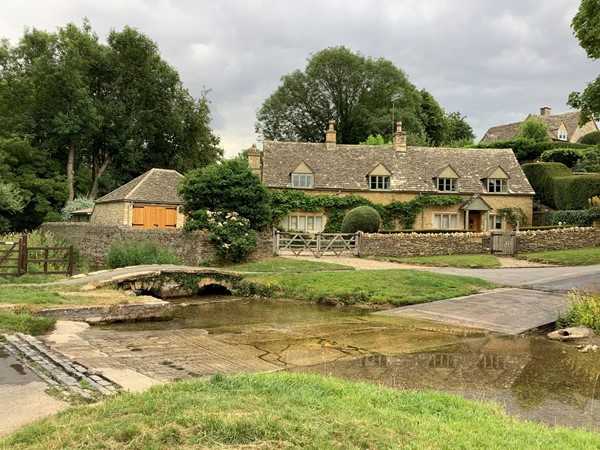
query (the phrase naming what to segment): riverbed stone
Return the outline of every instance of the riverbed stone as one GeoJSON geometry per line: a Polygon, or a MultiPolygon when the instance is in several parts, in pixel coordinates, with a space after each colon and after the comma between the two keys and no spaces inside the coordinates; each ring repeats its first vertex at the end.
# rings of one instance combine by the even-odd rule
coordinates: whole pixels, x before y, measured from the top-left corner
{"type": "Polygon", "coordinates": [[[547,337],[552,340],[565,341],[569,341],[592,337],[594,336],[594,331],[586,327],[568,327],[548,333],[547,337]]]}

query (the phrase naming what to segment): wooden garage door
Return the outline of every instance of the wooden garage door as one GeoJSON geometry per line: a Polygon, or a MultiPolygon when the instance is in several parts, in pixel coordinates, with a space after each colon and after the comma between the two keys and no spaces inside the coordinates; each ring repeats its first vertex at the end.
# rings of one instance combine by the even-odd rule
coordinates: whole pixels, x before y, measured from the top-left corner
{"type": "Polygon", "coordinates": [[[133,210],[132,227],[137,228],[168,228],[175,229],[177,224],[177,207],[154,206],[144,205],[134,205],[133,210]]]}

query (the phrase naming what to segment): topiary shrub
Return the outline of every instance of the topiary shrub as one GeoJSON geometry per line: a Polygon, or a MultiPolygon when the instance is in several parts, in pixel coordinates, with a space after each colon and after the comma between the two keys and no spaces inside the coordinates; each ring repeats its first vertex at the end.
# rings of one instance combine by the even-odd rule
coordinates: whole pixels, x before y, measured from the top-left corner
{"type": "Polygon", "coordinates": [[[584,227],[592,226],[595,219],[600,219],[600,208],[588,208],[590,209],[576,210],[567,210],[551,211],[548,215],[548,225],[568,225],[584,227]]]}
{"type": "Polygon", "coordinates": [[[600,144],[600,131],[594,131],[583,136],[579,141],[581,144],[594,145],[600,144]]]}
{"type": "MultiPolygon", "coordinates": [[[[528,180],[542,203],[556,209],[554,180],[561,177],[567,177],[573,174],[563,163],[550,163],[536,163],[524,164],[522,168],[528,180]]],[[[569,209],[576,209],[574,208],[566,208],[569,209]]]]}
{"type": "Polygon", "coordinates": [[[581,175],[575,175],[567,177],[559,177],[554,179],[554,200],[557,209],[564,210],[588,209],[593,198],[600,197],[600,174],[594,173],[581,175]]]}
{"type": "Polygon", "coordinates": [[[569,148],[556,148],[554,149],[546,150],[540,155],[540,160],[544,162],[554,162],[561,163],[565,165],[570,168],[573,168],[576,164],[583,156],[585,150],[581,149],[569,148]]]}
{"type": "Polygon", "coordinates": [[[381,218],[378,212],[373,208],[369,206],[359,206],[349,211],[343,219],[341,229],[342,233],[355,233],[359,231],[374,233],[378,231],[381,223],[381,218]]]}

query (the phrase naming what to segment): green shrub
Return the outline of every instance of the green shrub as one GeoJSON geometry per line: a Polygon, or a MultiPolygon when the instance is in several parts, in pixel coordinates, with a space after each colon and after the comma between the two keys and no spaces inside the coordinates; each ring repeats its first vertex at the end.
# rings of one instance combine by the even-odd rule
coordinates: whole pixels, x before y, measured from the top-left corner
{"type": "Polygon", "coordinates": [[[562,210],[586,209],[590,207],[590,199],[600,196],[600,174],[595,174],[576,175],[565,177],[558,177],[554,179],[554,200],[556,208],[562,210]]]}
{"type": "Polygon", "coordinates": [[[381,218],[378,212],[373,208],[369,206],[359,206],[349,211],[345,216],[342,222],[341,229],[342,233],[355,233],[359,231],[370,233],[374,233],[378,231],[381,223],[381,218]]]}
{"type": "Polygon", "coordinates": [[[479,143],[473,146],[473,148],[511,148],[514,152],[515,156],[520,163],[538,160],[544,151],[560,148],[570,148],[583,149],[588,147],[588,145],[579,144],[567,142],[557,142],[549,141],[537,142],[533,139],[517,138],[516,139],[496,141],[493,142],[479,143]]]}
{"type": "Polygon", "coordinates": [[[230,262],[237,263],[245,260],[249,254],[257,248],[258,242],[258,238],[256,232],[251,228],[250,221],[235,212],[217,212],[207,211],[207,221],[209,229],[208,239],[214,244],[217,258],[221,263],[230,262]]]}
{"type": "Polygon", "coordinates": [[[551,225],[560,225],[558,224],[577,226],[583,227],[592,226],[594,219],[600,219],[600,208],[588,208],[590,209],[576,210],[566,210],[552,211],[548,213],[548,224],[551,225]]]}
{"type": "MultiPolygon", "coordinates": [[[[525,174],[541,202],[556,209],[554,193],[555,192],[554,183],[555,179],[559,177],[566,177],[573,174],[564,164],[558,163],[531,163],[521,166],[525,174]]],[[[565,208],[568,209],[575,209],[573,208],[565,208]]]]}
{"type": "Polygon", "coordinates": [[[73,201],[69,202],[65,205],[61,211],[61,217],[63,221],[69,221],[72,217],[72,212],[83,209],[93,208],[95,203],[94,200],[81,196],[77,196],[73,201]]]}
{"type": "Polygon", "coordinates": [[[579,141],[581,144],[592,145],[596,145],[600,144],[600,131],[594,131],[583,136],[579,141]]]}
{"type": "Polygon", "coordinates": [[[585,326],[593,329],[596,333],[600,333],[600,293],[594,293],[574,291],[569,293],[569,302],[566,309],[565,316],[559,318],[559,324],[566,326],[585,326]]]}
{"type": "Polygon", "coordinates": [[[554,162],[561,163],[570,168],[574,167],[579,160],[583,157],[584,151],[583,149],[565,148],[557,148],[553,149],[547,150],[540,155],[540,160],[544,162],[554,162]]]}
{"type": "Polygon", "coordinates": [[[600,172],[600,146],[595,146],[582,150],[582,157],[577,162],[573,168],[577,172],[600,172]]]}
{"type": "Polygon", "coordinates": [[[127,242],[117,241],[112,244],[108,256],[108,266],[113,269],[121,267],[150,264],[181,264],[176,256],[168,250],[160,248],[151,240],[136,240],[127,242]]]}

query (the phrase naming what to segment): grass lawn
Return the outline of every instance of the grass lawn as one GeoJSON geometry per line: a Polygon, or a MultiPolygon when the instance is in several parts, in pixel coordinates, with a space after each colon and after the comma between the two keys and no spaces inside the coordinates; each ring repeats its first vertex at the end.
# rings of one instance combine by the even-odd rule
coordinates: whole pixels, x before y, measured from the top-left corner
{"type": "Polygon", "coordinates": [[[245,263],[222,267],[226,270],[245,272],[273,272],[300,273],[324,271],[355,270],[353,267],[333,263],[319,262],[297,259],[293,259],[277,257],[266,258],[256,262],[245,263]]]}
{"type": "Polygon", "coordinates": [[[257,274],[247,276],[246,280],[257,286],[256,292],[272,297],[278,296],[288,298],[320,302],[340,302],[345,304],[368,303],[403,305],[421,303],[471,294],[494,287],[491,283],[474,278],[431,273],[413,270],[376,270],[374,271],[328,272],[317,272],[301,274],[291,273],[257,274]]]}
{"type": "Polygon", "coordinates": [[[386,260],[400,263],[433,266],[468,268],[492,268],[500,266],[500,262],[496,256],[488,254],[468,254],[466,255],[451,255],[429,256],[416,257],[396,258],[383,258],[386,260]]]}
{"type": "Polygon", "coordinates": [[[124,394],[95,405],[72,407],[56,416],[24,427],[12,434],[0,439],[0,448],[23,449],[73,448],[85,449],[112,448],[144,449],[175,448],[228,448],[271,449],[294,448],[321,449],[407,448],[418,449],[454,448],[517,449],[597,449],[600,445],[600,435],[590,432],[561,428],[550,428],[542,425],[518,421],[505,415],[498,405],[470,401],[456,396],[435,392],[401,392],[367,383],[360,383],[319,376],[280,372],[276,373],[233,376],[216,376],[208,381],[179,382],[156,386],[140,394],[124,394]]]}
{"type": "Polygon", "coordinates": [[[15,276],[0,276],[0,285],[9,284],[35,284],[51,282],[69,278],[63,275],[41,275],[27,274],[19,277],[15,276]]]}
{"type": "Polygon", "coordinates": [[[524,259],[551,264],[570,266],[589,265],[600,264],[600,247],[589,247],[591,248],[586,248],[570,250],[563,250],[527,253],[521,253],[515,256],[520,259],[524,259]]]}

